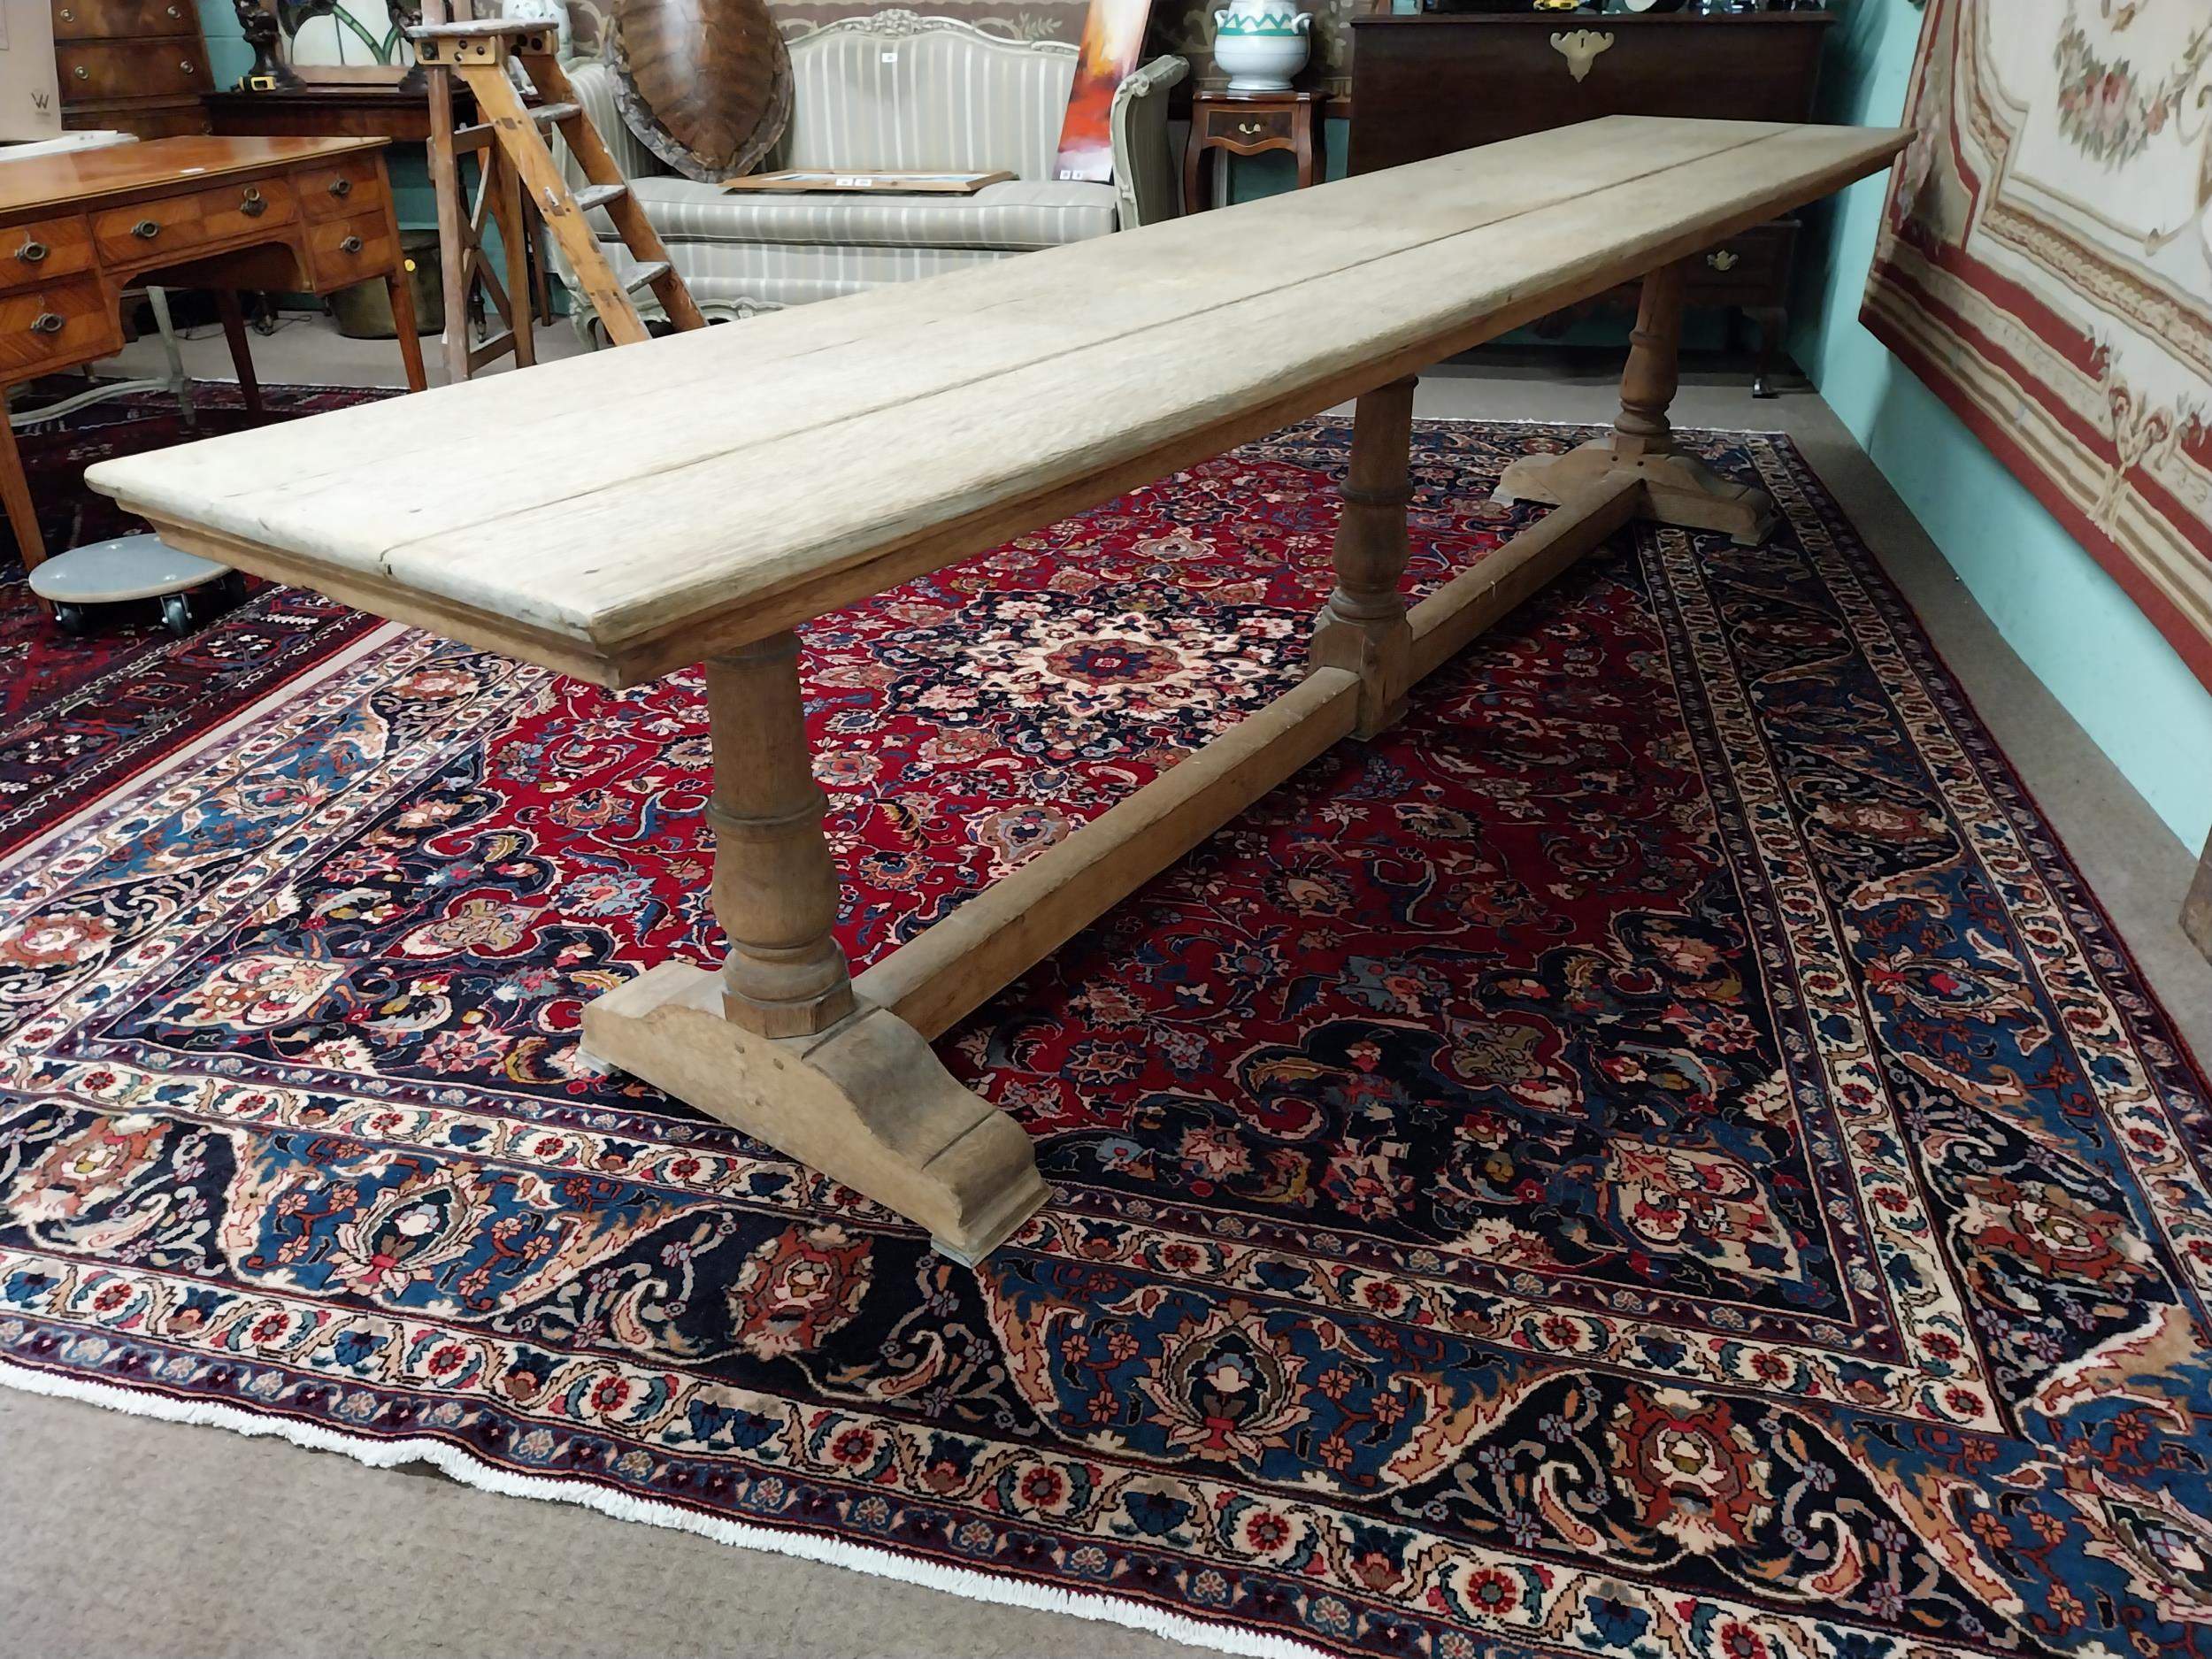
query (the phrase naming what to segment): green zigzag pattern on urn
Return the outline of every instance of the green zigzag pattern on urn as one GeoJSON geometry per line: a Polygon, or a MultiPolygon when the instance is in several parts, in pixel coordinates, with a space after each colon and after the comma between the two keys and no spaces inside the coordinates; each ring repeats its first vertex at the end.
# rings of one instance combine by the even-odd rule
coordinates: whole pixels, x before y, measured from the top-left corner
{"type": "Polygon", "coordinates": [[[1225,11],[1215,13],[1218,34],[1245,35],[1293,35],[1305,33],[1310,28],[1312,19],[1310,13],[1286,11],[1260,14],[1244,13],[1225,11]]]}

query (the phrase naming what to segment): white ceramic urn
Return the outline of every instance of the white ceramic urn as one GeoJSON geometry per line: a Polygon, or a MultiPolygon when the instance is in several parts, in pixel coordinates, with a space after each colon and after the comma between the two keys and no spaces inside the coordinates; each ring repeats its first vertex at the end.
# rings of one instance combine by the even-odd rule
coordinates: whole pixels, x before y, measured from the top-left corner
{"type": "Polygon", "coordinates": [[[1214,13],[1217,29],[1214,54],[1217,65],[1230,74],[1229,91],[1243,93],[1288,91],[1293,77],[1307,65],[1312,15],[1297,9],[1294,0],[1231,0],[1229,6],[1214,13]]]}

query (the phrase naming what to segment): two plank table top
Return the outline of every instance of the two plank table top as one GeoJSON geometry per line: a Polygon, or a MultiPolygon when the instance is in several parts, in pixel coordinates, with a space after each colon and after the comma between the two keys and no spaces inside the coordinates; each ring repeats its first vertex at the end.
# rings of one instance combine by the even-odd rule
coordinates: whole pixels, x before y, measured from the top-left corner
{"type": "Polygon", "coordinates": [[[948,1253],[972,1260],[1002,1242],[1047,1196],[1021,1128],[950,1079],[926,1041],[1333,742],[1387,726],[1410,684],[1604,537],[1637,516],[1759,539],[1770,504],[1675,451],[1665,412],[1675,388],[1683,259],[1886,165],[1908,134],[1882,130],[1617,117],[843,300],[96,465],[87,478],[188,550],[615,687],[705,659],[715,757],[716,909],[732,944],[721,973],[664,964],[586,1010],[587,1047],[927,1226],[948,1253]],[[1311,674],[1302,685],[854,979],[832,935],[839,893],[800,709],[795,626],[1356,396],[1360,403],[1332,598],[1317,623],[1311,674]],[[1511,468],[1501,495],[1559,503],[1559,510],[1409,611],[1402,599],[1412,378],[1422,368],[1581,297],[1648,277],[1612,437],[1511,468]]]}

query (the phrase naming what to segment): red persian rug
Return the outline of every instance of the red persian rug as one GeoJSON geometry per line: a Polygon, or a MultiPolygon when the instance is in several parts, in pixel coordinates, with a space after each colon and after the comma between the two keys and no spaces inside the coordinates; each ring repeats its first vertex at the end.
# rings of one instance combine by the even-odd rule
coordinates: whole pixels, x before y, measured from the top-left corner
{"type": "MultiPolygon", "coordinates": [[[[247,603],[179,641],[161,627],[153,604],[101,607],[88,634],[73,639],[56,627],[29,594],[12,537],[0,531],[0,857],[18,849],[91,800],[230,718],[271,689],[365,635],[376,621],[313,593],[254,584],[247,603]]],[[[165,394],[137,395],[92,406],[49,426],[19,434],[18,443],[50,553],[148,527],[83,485],[82,473],[94,462],[259,423],[243,411],[234,386],[195,385],[196,427],[187,428],[175,401],[165,394]]],[[[269,417],[286,419],[387,393],[301,387],[271,387],[264,392],[269,417]]]]}
{"type": "MultiPolygon", "coordinates": [[[[1701,447],[1776,494],[1785,528],[1764,548],[1646,531],[1582,565],[1423,687],[1401,729],[1334,750],[945,1038],[948,1063],[1032,1131],[1056,1202],[976,1271],[950,1265],[895,1217],[576,1053],[580,1004],[669,952],[712,961],[699,687],[684,678],[618,697],[396,627],[278,695],[162,773],[93,804],[0,886],[0,1381],[149,1414],[226,1425],[995,1598],[1071,1609],[1252,1653],[1754,1659],[2212,1653],[2208,1089],[2077,874],[1893,594],[1786,442],[1722,434],[1701,447]]],[[[842,934],[864,963],[1293,680],[1323,592],[1347,430],[1319,422],[1210,463],[809,630],[810,716],[853,886],[842,934]]],[[[1482,557],[1515,516],[1487,500],[1503,462],[1577,432],[1432,423],[1418,437],[1416,587],[1482,557]]]]}

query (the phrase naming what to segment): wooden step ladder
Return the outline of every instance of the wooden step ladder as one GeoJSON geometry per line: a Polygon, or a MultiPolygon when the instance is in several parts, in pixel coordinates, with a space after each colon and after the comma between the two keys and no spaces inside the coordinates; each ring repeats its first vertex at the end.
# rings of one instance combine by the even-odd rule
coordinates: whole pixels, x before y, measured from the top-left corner
{"type": "Polygon", "coordinates": [[[431,19],[444,6],[430,0],[423,24],[408,31],[431,85],[431,180],[438,195],[447,300],[445,349],[449,379],[462,380],[495,357],[512,354],[518,367],[534,362],[528,299],[526,199],[559,246],[601,325],[612,343],[628,344],[651,337],[631,296],[649,286],[672,325],[686,331],[706,326],[703,316],[557,62],[556,29],[549,23],[503,19],[431,19]],[[478,345],[470,346],[467,298],[479,282],[507,328],[478,345]],[[628,274],[618,277],[587,215],[603,207],[635,264],[628,274]],[[458,76],[475,98],[480,125],[455,131],[449,75],[458,76]],[[547,141],[547,129],[557,130],[590,183],[572,192],[547,141]],[[472,151],[479,156],[482,180],[475,204],[464,212],[457,157],[472,151]],[[485,256],[482,242],[488,211],[506,249],[507,278],[503,284],[485,256]],[[519,61],[544,103],[526,107],[509,73],[510,60],[519,61]]]}

